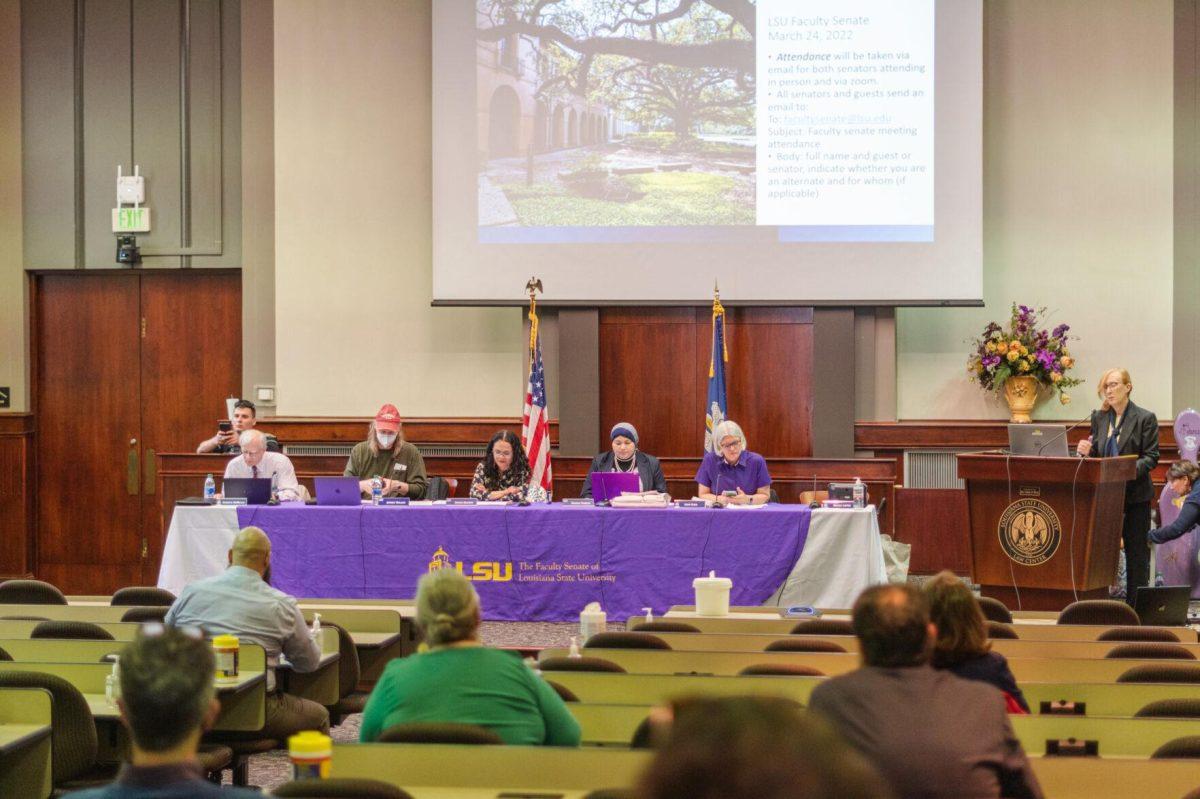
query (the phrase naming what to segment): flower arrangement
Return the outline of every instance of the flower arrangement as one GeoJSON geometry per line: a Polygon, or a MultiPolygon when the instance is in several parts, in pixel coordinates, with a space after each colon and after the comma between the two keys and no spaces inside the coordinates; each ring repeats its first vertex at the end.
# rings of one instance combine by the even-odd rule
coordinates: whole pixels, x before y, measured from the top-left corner
{"type": "Polygon", "coordinates": [[[1080,379],[1066,376],[1074,364],[1067,345],[1069,326],[1063,323],[1049,330],[1039,327],[1039,317],[1045,316],[1045,307],[1036,309],[1014,303],[1007,329],[996,322],[989,322],[980,337],[973,340],[968,360],[968,372],[972,380],[980,384],[985,390],[1002,390],[1005,382],[1011,377],[1029,376],[1035,379],[1042,386],[1048,387],[1057,392],[1061,403],[1067,405],[1071,397],[1063,390],[1080,384],[1080,379]]]}

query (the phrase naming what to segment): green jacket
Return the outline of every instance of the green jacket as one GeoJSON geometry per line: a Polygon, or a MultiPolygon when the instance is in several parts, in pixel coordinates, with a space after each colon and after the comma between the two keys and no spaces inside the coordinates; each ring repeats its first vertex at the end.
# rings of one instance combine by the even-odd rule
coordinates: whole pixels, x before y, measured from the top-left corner
{"type": "Polygon", "coordinates": [[[408,498],[421,499],[426,495],[428,480],[426,470],[422,457],[416,446],[406,441],[398,441],[391,450],[381,450],[377,455],[372,453],[370,442],[363,441],[354,446],[344,471],[345,476],[357,477],[361,480],[379,477],[406,482],[409,486],[408,498]]]}

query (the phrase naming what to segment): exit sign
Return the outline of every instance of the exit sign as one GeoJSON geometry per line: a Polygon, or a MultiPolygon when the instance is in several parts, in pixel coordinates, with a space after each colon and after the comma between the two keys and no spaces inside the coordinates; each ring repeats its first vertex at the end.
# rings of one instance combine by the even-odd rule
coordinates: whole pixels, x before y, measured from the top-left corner
{"type": "Polygon", "coordinates": [[[150,231],[150,209],[146,207],[121,207],[112,210],[112,229],[114,233],[145,233],[150,231]]]}

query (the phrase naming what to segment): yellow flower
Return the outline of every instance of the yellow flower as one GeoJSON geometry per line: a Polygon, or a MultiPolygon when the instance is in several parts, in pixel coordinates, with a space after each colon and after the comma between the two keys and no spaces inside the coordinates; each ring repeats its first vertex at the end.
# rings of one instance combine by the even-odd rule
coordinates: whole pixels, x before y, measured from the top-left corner
{"type": "Polygon", "coordinates": [[[1029,370],[1030,366],[1029,362],[1023,359],[1016,364],[1019,372],[1025,372],[1029,370]]]}
{"type": "Polygon", "coordinates": [[[992,341],[988,341],[985,346],[985,349],[987,353],[991,354],[996,352],[996,343],[992,341]]]}
{"type": "Polygon", "coordinates": [[[1061,362],[1064,369],[1071,368],[1074,362],[1072,357],[1064,355],[1061,359],[1061,362]]]}
{"type": "Polygon", "coordinates": [[[1059,383],[1062,379],[1062,375],[1058,372],[1051,372],[1050,378],[1053,383],[1059,383]]]}
{"type": "Polygon", "coordinates": [[[1009,345],[1010,349],[1020,349],[1021,347],[1020,340],[1014,339],[1009,345]]]}
{"type": "Polygon", "coordinates": [[[1023,345],[1019,345],[1019,350],[1022,357],[1028,355],[1028,350],[1026,346],[1022,344],[1023,345]]]}
{"type": "Polygon", "coordinates": [[[998,354],[1004,355],[1008,350],[1008,343],[1002,340],[997,342],[996,341],[995,350],[998,354]]]}
{"type": "Polygon", "coordinates": [[[1061,393],[1059,398],[1062,405],[1068,405],[1071,401],[1071,397],[1065,393],[1061,393]]]}
{"type": "Polygon", "coordinates": [[[1006,357],[1009,362],[1014,362],[1018,359],[1019,355],[1018,351],[1014,349],[1009,349],[1007,353],[1006,357]]]}

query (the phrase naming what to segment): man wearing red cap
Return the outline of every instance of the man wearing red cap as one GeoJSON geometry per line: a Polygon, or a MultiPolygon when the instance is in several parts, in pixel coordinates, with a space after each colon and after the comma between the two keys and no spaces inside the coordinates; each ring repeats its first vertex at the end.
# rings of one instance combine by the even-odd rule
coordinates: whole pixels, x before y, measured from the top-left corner
{"type": "Polygon", "coordinates": [[[403,440],[401,419],[395,405],[385,404],[379,411],[369,427],[367,440],[354,445],[343,475],[359,478],[360,489],[364,496],[370,496],[372,479],[379,476],[383,481],[383,496],[404,496],[414,499],[424,498],[427,488],[427,473],[422,457],[414,445],[403,440]]]}

